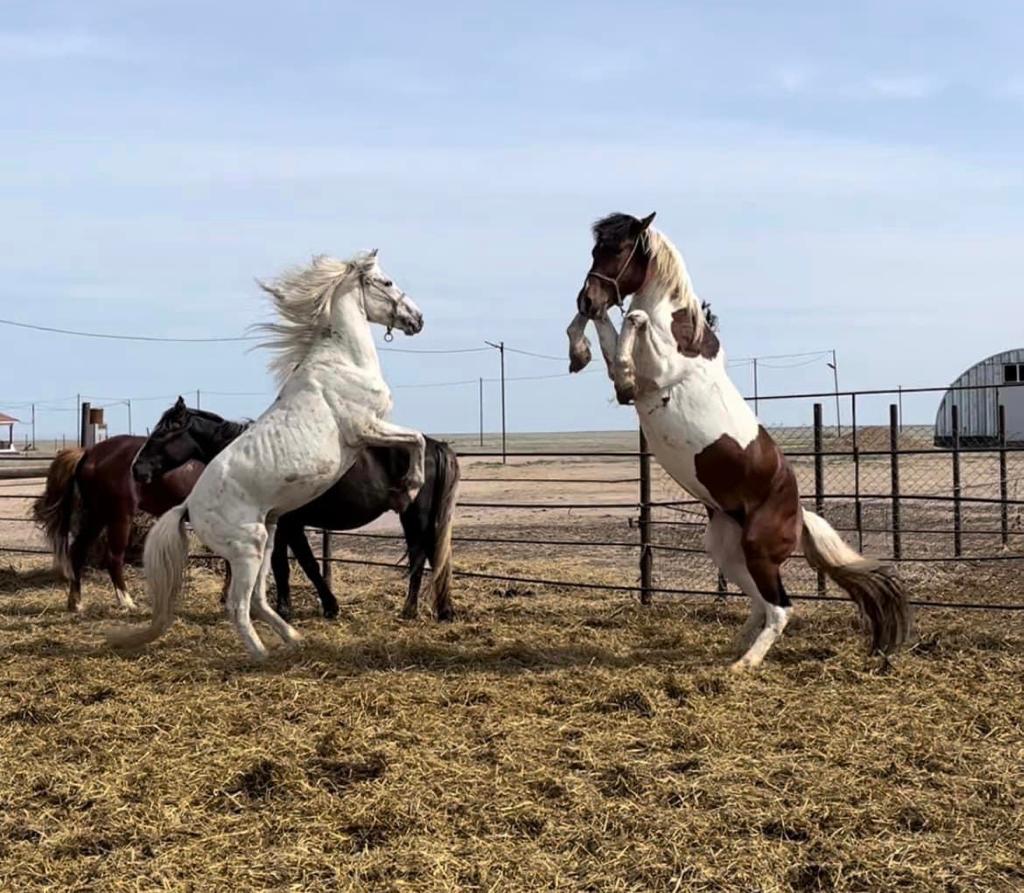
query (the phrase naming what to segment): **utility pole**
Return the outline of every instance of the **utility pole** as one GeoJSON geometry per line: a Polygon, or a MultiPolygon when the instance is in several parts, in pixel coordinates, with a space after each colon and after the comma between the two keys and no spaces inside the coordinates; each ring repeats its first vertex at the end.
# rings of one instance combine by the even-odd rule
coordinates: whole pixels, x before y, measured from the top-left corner
{"type": "Polygon", "coordinates": [[[201,408],[200,395],[200,391],[197,387],[196,392],[196,401],[195,408],[201,408]]]}
{"type": "Polygon", "coordinates": [[[833,347],[831,351],[832,358],[832,362],[827,364],[833,371],[835,399],[837,417],[836,422],[837,432],[837,436],[841,436],[841,428],[840,405],[838,377],[838,372],[836,351],[833,347]]]}
{"type": "Polygon", "coordinates": [[[500,355],[500,373],[501,395],[501,431],[502,459],[504,465],[507,461],[506,440],[506,399],[505,356],[505,346],[503,341],[496,343],[485,341],[485,343],[499,351],[500,355]]]}
{"type": "Polygon", "coordinates": [[[34,451],[36,448],[36,407],[35,403],[32,403],[31,408],[31,431],[32,447],[34,451]]]}
{"type": "Polygon", "coordinates": [[[128,431],[129,435],[133,435],[132,418],[132,410],[131,399],[127,399],[126,402],[127,407],[128,423],[128,431]]]}
{"type": "Polygon", "coordinates": [[[76,395],[76,421],[78,429],[78,447],[84,447],[83,438],[83,430],[81,422],[81,395],[80,393],[76,395]]]}
{"type": "Polygon", "coordinates": [[[484,444],[484,402],[483,379],[481,376],[479,379],[479,446],[482,448],[484,444]]]}

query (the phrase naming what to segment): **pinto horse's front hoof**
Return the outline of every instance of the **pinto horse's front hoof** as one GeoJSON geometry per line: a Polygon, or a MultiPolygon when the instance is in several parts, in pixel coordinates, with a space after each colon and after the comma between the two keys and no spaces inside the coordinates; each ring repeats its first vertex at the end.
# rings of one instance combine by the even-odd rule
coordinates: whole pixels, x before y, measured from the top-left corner
{"type": "Polygon", "coordinates": [[[627,386],[625,387],[616,387],[616,396],[619,404],[624,405],[633,405],[635,398],[635,387],[631,386],[627,386]]]}
{"type": "Polygon", "coordinates": [[[592,356],[590,345],[588,339],[584,338],[570,346],[569,367],[570,373],[576,373],[581,371],[591,362],[592,356]]]}

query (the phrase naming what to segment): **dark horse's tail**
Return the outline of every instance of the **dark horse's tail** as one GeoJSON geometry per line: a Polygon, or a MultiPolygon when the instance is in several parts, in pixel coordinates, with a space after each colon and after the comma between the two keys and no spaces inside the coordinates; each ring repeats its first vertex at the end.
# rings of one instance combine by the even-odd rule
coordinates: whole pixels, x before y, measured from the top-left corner
{"type": "Polygon", "coordinates": [[[452,574],[452,527],[460,476],[460,470],[456,454],[448,444],[437,441],[428,441],[428,447],[433,449],[435,462],[435,477],[428,522],[433,546],[431,561],[435,608],[439,619],[450,618],[452,614],[450,595],[450,586],[452,574]]]}
{"type": "Polygon", "coordinates": [[[33,502],[32,514],[35,521],[42,528],[53,555],[54,566],[66,579],[71,577],[69,554],[72,521],[76,503],[76,471],[85,451],[77,446],[59,451],[48,469],[44,493],[33,502]]]}

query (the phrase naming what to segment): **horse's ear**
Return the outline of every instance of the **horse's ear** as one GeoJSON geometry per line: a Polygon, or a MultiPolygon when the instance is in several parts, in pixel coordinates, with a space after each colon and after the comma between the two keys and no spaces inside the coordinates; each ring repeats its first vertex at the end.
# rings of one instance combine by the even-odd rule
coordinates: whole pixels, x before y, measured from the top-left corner
{"type": "Polygon", "coordinates": [[[174,405],[174,410],[179,412],[183,411],[187,408],[183,396],[179,395],[175,404],[174,405]]]}
{"type": "Polygon", "coordinates": [[[368,256],[370,260],[374,260],[377,256],[379,248],[375,248],[370,251],[368,256]]]}
{"type": "Polygon", "coordinates": [[[657,212],[653,212],[639,221],[639,232],[643,232],[647,230],[655,218],[657,212]]]}

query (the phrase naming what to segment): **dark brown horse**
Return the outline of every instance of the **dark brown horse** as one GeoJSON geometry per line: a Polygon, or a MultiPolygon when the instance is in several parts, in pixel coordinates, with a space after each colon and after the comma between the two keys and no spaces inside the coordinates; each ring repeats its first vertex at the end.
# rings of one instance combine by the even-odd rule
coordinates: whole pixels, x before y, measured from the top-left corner
{"type": "Polygon", "coordinates": [[[169,473],[142,485],[133,480],[130,467],[147,438],[119,434],[88,449],[72,448],[60,451],[50,466],[44,492],[33,504],[33,518],[42,527],[53,553],[55,566],[69,582],[67,605],[72,612],[80,609],[82,573],[91,549],[102,533],[106,531],[106,551],[104,562],[122,607],[131,607],[133,602],[125,584],[123,569],[135,515],[140,512],[158,516],[179,503],[188,495],[205,466],[195,461],[186,462],[169,473]]]}
{"type": "MultiPolygon", "coordinates": [[[[408,451],[396,448],[370,448],[362,451],[349,471],[336,484],[308,505],[283,515],[278,519],[271,561],[277,592],[277,612],[286,619],[291,616],[288,551],[289,547],[317,591],[325,618],[337,617],[338,603],[321,573],[306,536],[305,527],[342,531],[364,526],[390,510],[398,511],[408,551],[410,578],[403,616],[409,620],[418,614],[418,594],[428,560],[432,569],[436,619],[451,620],[454,615],[450,597],[452,520],[460,475],[457,458],[449,445],[427,437],[424,458],[425,483],[412,503],[395,502],[403,496],[396,487],[408,471],[408,451]]],[[[164,413],[136,460],[132,471],[136,479],[147,484],[188,461],[209,462],[245,429],[244,425],[226,422],[214,413],[188,408],[180,397],[177,403],[164,413]]]]}

